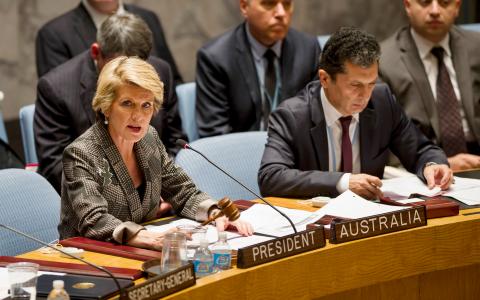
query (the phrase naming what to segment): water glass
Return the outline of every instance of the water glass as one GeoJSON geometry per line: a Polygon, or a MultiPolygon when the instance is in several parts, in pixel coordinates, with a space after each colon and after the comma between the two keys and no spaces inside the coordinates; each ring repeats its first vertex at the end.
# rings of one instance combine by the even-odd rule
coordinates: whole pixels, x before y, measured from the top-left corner
{"type": "MultiPolygon", "coordinates": [[[[200,226],[192,224],[185,224],[181,225],[177,226],[178,231],[185,233],[189,238],[190,236],[193,245],[199,246],[200,241],[206,238],[207,229],[208,228],[204,226],[200,226]]],[[[187,245],[189,244],[187,241],[187,245]]]]}
{"type": "Polygon", "coordinates": [[[36,294],[37,274],[39,267],[39,265],[35,263],[23,262],[7,264],[9,281],[10,283],[10,295],[11,299],[25,299],[36,300],[36,294]]]}
{"type": "Polygon", "coordinates": [[[186,236],[183,232],[174,232],[173,233],[169,233],[165,236],[163,245],[162,254],[161,266],[164,273],[177,269],[183,265],[188,263],[187,255],[186,236]]]}

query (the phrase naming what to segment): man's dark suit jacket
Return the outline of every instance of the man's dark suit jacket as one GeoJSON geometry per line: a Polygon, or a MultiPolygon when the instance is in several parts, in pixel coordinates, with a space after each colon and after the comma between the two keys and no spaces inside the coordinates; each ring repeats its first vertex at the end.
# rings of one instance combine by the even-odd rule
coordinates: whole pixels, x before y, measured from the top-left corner
{"type": "MultiPolygon", "coordinates": [[[[381,44],[382,50],[382,57],[380,61],[380,78],[390,86],[397,100],[412,120],[424,133],[428,137],[438,144],[442,142],[440,134],[440,122],[435,101],[424,66],[410,32],[410,27],[403,27],[381,44]]],[[[450,31],[450,46],[453,64],[456,71],[458,86],[460,92],[462,105],[472,134],[480,145],[480,52],[478,51],[480,43],[480,33],[464,30],[455,26],[450,31]]]]}
{"type": "MultiPolygon", "coordinates": [[[[55,67],[63,63],[86,50],[96,41],[96,28],[91,17],[81,2],[76,8],[50,21],[39,30],[36,40],[36,60],[38,77],[42,76],[55,67]]],[[[155,13],[131,4],[124,4],[125,10],[130,13],[135,14],[142,18],[147,24],[152,32],[154,44],[151,55],[161,58],[169,63],[173,71],[175,83],[181,83],[182,79],[166,41],[161,24],[155,13]]]]}
{"type": "MultiPolygon", "coordinates": [[[[61,161],[63,150],[79,136],[95,123],[96,117],[92,107],[92,101],[95,94],[98,75],[94,62],[88,50],[54,69],[40,78],[37,87],[37,96],[34,119],[34,127],[36,148],[39,161],[38,171],[59,191],[61,186],[62,165],[61,161]]],[[[164,84],[165,93],[163,106],[157,115],[153,117],[151,124],[157,131],[168,150],[173,153],[179,149],[175,144],[176,139],[185,137],[181,129],[181,121],[177,111],[177,99],[173,82],[173,76],[168,63],[155,57],[150,57],[148,61],[153,65],[164,84]]]]}
{"type": "MultiPolygon", "coordinates": [[[[317,80],[307,86],[304,91],[296,97],[283,102],[277,110],[273,112],[269,120],[268,139],[258,175],[260,189],[263,195],[268,196],[293,197],[298,198],[324,195],[333,197],[338,195],[336,185],[343,173],[339,172],[329,172],[329,156],[326,123],[320,97],[320,84],[317,80]]],[[[390,149],[399,158],[407,170],[414,173],[424,181],[423,168],[427,162],[435,162],[441,164],[447,164],[447,159],[441,149],[434,145],[416,128],[396,102],[387,85],[378,83],[373,92],[368,106],[359,114],[359,131],[361,172],[382,178],[390,149]]]]}
{"type": "MultiPolygon", "coordinates": [[[[199,129],[199,135],[203,137],[223,134],[231,132],[238,132],[256,130],[260,129],[261,113],[261,94],[259,82],[244,23],[232,30],[209,42],[198,51],[197,56],[196,93],[197,97],[196,106],[196,116],[199,129]]],[[[292,97],[317,75],[318,69],[318,59],[320,52],[320,47],[315,37],[290,29],[283,42],[281,60],[282,83],[281,100],[292,97]]]]}

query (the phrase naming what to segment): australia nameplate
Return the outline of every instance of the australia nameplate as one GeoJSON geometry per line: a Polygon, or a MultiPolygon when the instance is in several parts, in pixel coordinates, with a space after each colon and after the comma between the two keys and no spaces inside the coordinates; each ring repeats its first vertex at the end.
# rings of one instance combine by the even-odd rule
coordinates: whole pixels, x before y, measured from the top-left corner
{"type": "Polygon", "coordinates": [[[138,300],[143,300],[158,299],[181,290],[186,288],[195,284],[194,268],[193,264],[189,263],[184,266],[167,273],[156,276],[138,285],[127,289],[125,294],[126,298],[122,297],[119,299],[138,300]]]}
{"type": "Polygon", "coordinates": [[[383,234],[427,225],[427,222],[425,206],[418,206],[411,208],[389,213],[372,216],[363,218],[337,222],[333,221],[330,225],[330,243],[336,244],[383,234]]]}
{"type": "Polygon", "coordinates": [[[304,252],[324,247],[326,243],[325,239],[323,226],[319,226],[318,228],[299,232],[298,233],[270,240],[262,243],[239,249],[238,248],[237,263],[237,268],[247,268],[258,265],[278,259],[298,254],[304,252]]]}

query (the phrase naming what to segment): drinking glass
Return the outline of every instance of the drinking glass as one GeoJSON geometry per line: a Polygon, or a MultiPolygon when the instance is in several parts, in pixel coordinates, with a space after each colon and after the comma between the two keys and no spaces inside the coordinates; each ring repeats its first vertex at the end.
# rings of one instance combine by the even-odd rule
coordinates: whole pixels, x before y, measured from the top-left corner
{"type": "Polygon", "coordinates": [[[35,263],[23,262],[7,264],[9,281],[10,283],[10,295],[11,299],[25,299],[36,300],[36,294],[37,274],[39,267],[39,265],[35,263]]]}
{"type": "Polygon", "coordinates": [[[172,232],[174,233],[169,233],[165,236],[163,245],[162,254],[161,266],[164,273],[171,271],[180,267],[188,262],[187,256],[186,235],[182,232],[172,232]]]}

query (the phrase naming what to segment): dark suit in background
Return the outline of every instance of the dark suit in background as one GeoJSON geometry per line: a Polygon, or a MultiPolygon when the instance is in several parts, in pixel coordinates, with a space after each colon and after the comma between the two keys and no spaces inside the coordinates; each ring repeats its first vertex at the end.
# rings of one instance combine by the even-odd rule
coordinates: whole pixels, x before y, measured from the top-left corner
{"type": "MultiPolygon", "coordinates": [[[[262,159],[258,177],[260,189],[263,195],[298,198],[324,195],[333,197],[338,195],[336,184],[344,173],[340,172],[329,172],[329,147],[324,113],[320,98],[320,92],[321,84],[317,81],[313,81],[298,96],[283,102],[271,115],[269,123],[267,145],[262,159]]],[[[368,105],[359,115],[359,133],[361,172],[382,178],[390,150],[399,157],[405,168],[424,180],[423,169],[427,162],[435,162],[439,164],[447,164],[447,160],[442,150],[434,145],[424,136],[416,128],[396,102],[388,87],[383,84],[378,84],[374,89],[368,105]]]]}
{"type": "MultiPolygon", "coordinates": [[[[39,78],[50,70],[88,49],[96,40],[96,28],[88,12],[81,2],[76,8],[50,21],[39,30],[36,40],[36,57],[37,71],[39,78]]],[[[125,10],[130,13],[138,15],[145,21],[152,32],[153,38],[153,47],[151,55],[161,58],[169,63],[172,69],[175,83],[181,83],[182,79],[166,41],[161,24],[155,13],[146,9],[130,4],[124,4],[125,10]]]]}
{"type": "MultiPolygon", "coordinates": [[[[203,137],[243,131],[259,130],[261,118],[261,91],[256,69],[246,31],[245,22],[232,30],[209,42],[198,51],[197,57],[196,92],[197,98],[196,103],[197,121],[199,128],[199,135],[203,137]]],[[[283,41],[280,63],[282,79],[281,100],[292,97],[317,75],[318,67],[318,59],[320,52],[320,47],[315,37],[290,29],[286,37],[283,41]]]]}
{"type": "MultiPolygon", "coordinates": [[[[54,186],[56,190],[60,192],[62,171],[62,154],[64,149],[79,136],[95,123],[96,117],[92,107],[92,101],[95,94],[98,76],[96,68],[88,50],[68,61],[40,78],[37,88],[37,97],[35,110],[34,123],[35,140],[39,164],[38,172],[44,176],[54,186]]],[[[163,105],[158,114],[153,117],[151,124],[157,131],[163,142],[171,154],[176,153],[179,147],[175,145],[176,138],[186,138],[181,129],[181,121],[177,111],[177,99],[174,86],[172,73],[168,63],[155,57],[150,57],[148,61],[154,66],[164,84],[165,92],[163,105]]]]}
{"type": "MultiPolygon", "coordinates": [[[[390,86],[398,101],[415,124],[431,139],[437,143],[441,143],[439,120],[436,103],[431,89],[425,69],[410,31],[410,27],[404,27],[386,40],[381,43],[382,53],[379,72],[381,79],[390,86]]],[[[480,54],[478,50],[480,46],[480,33],[468,31],[453,26],[450,32],[450,47],[452,54],[452,59],[455,70],[463,108],[471,131],[476,140],[480,143],[480,54]]]]}

